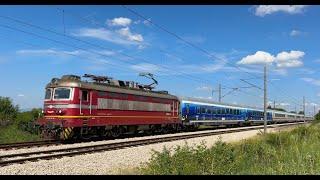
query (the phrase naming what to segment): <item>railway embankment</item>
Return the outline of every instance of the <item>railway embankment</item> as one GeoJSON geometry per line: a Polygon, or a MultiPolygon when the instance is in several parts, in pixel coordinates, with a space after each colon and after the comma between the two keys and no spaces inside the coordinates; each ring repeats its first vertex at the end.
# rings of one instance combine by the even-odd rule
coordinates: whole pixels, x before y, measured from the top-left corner
{"type": "MultiPolygon", "coordinates": [[[[251,130],[221,134],[199,137],[195,137],[186,139],[160,143],[144,145],[118,149],[110,151],[105,151],[94,153],[84,154],[70,157],[66,156],[59,158],[47,160],[41,160],[33,162],[25,162],[22,164],[14,164],[2,167],[0,167],[0,174],[127,174],[131,173],[136,174],[149,173],[138,167],[145,167],[146,163],[150,163],[154,161],[153,155],[154,151],[162,151],[164,147],[171,149],[178,147],[183,147],[186,143],[193,147],[197,147],[205,144],[206,147],[211,147],[220,140],[224,142],[235,142],[254,137],[259,134],[262,128],[259,129],[251,130]]],[[[33,148],[28,149],[21,149],[2,152],[2,155],[14,153],[23,153],[23,151],[27,152],[36,150],[33,148]]],[[[276,128],[270,128],[268,132],[286,131],[289,127],[280,126],[276,128]]],[[[50,146],[48,147],[43,147],[37,148],[37,151],[41,149],[45,150],[52,149],[62,148],[62,146],[50,146]]],[[[104,143],[106,142],[93,142],[91,143],[85,143],[70,145],[64,145],[65,146],[82,146],[90,144],[104,143]]],[[[129,140],[147,139],[151,137],[138,137],[129,140]]],[[[115,140],[107,143],[127,141],[126,138],[122,140],[115,140]]],[[[175,134],[170,135],[160,135],[163,136],[175,136],[175,134]]],[[[198,131],[193,133],[185,133],[188,134],[200,133],[198,131]]],[[[164,171],[165,174],[171,172],[164,171]]],[[[196,162],[195,165],[199,165],[196,162]]]]}
{"type": "Polygon", "coordinates": [[[303,126],[295,128],[290,131],[285,131],[277,133],[272,133],[265,135],[261,135],[248,139],[239,141],[234,143],[230,143],[220,140],[216,142],[211,147],[204,143],[196,146],[184,145],[175,147],[170,149],[166,148],[153,153],[151,160],[137,168],[130,171],[136,174],[199,174],[224,174],[241,174],[239,175],[248,174],[274,174],[278,175],[287,174],[320,174],[320,124],[314,124],[309,126],[303,126]]]}

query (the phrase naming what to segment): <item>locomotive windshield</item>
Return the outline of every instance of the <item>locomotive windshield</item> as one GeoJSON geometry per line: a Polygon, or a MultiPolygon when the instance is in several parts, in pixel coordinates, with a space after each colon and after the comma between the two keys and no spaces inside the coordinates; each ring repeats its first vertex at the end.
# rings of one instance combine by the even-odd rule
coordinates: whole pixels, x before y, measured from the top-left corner
{"type": "Polygon", "coordinates": [[[50,89],[46,89],[45,96],[45,100],[50,100],[51,98],[52,93],[52,89],[48,88],[50,89]]]}
{"type": "Polygon", "coordinates": [[[68,99],[70,98],[71,90],[70,88],[55,88],[54,93],[54,98],[55,100],[64,99],[68,99]]]}

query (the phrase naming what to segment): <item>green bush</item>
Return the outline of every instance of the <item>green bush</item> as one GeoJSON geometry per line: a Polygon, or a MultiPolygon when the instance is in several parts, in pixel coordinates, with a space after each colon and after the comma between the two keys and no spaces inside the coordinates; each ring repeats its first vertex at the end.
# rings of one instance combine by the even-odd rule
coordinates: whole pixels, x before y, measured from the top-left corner
{"type": "Polygon", "coordinates": [[[18,142],[23,141],[31,141],[39,138],[37,134],[38,134],[38,129],[34,126],[34,122],[41,114],[41,109],[32,109],[31,111],[23,112],[19,112],[19,108],[18,106],[14,106],[11,99],[7,97],[1,97],[0,95],[0,143],[18,142]]]}
{"type": "Polygon", "coordinates": [[[7,125],[14,122],[18,114],[19,108],[18,106],[14,106],[11,99],[7,97],[1,97],[0,95],[0,126],[3,125],[1,126],[7,125]]]}
{"type": "Polygon", "coordinates": [[[320,129],[319,125],[314,125],[307,127],[299,127],[291,131],[264,135],[253,139],[241,141],[240,143],[232,144],[225,143],[220,140],[213,146],[209,148],[202,144],[193,148],[187,144],[183,146],[179,146],[171,150],[165,149],[161,152],[154,152],[150,161],[138,169],[139,173],[144,174],[232,174],[320,174],[320,129]]]}
{"type": "Polygon", "coordinates": [[[27,141],[33,141],[40,140],[40,139],[39,135],[32,134],[26,131],[20,129],[17,124],[13,124],[8,126],[2,127],[0,127],[0,143],[11,143],[27,141]]]}

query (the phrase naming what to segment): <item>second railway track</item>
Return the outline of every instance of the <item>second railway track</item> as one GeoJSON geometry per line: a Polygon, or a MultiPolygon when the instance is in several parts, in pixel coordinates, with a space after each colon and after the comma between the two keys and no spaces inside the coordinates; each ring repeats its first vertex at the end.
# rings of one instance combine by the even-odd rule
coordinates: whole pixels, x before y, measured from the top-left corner
{"type": "Polygon", "coordinates": [[[59,141],[55,140],[45,140],[41,141],[25,142],[16,143],[0,144],[0,149],[6,149],[4,150],[12,149],[29,148],[35,147],[48,146],[53,145],[57,145],[62,144],[59,141]]]}
{"type": "MultiPolygon", "coordinates": [[[[262,129],[264,127],[258,126],[253,127],[237,128],[206,132],[193,134],[181,135],[177,135],[166,137],[154,137],[146,139],[139,140],[135,140],[113,143],[86,146],[78,147],[64,148],[60,149],[39,151],[22,153],[5,155],[0,156],[0,166],[4,166],[12,164],[20,164],[29,161],[47,160],[51,159],[78,155],[82,154],[99,152],[103,151],[107,151],[125,148],[144,145],[180,140],[201,137],[215,135],[245,131],[262,129]]],[[[303,124],[305,123],[290,123],[286,124],[268,125],[268,128],[273,128],[303,124]]]]}

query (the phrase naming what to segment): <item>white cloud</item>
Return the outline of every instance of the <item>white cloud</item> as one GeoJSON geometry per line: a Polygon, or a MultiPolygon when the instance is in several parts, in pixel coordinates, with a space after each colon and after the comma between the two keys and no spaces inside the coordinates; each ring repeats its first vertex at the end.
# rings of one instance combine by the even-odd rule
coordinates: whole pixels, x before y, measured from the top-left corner
{"type": "Polygon", "coordinates": [[[274,13],[279,12],[284,12],[290,14],[295,14],[303,12],[303,10],[308,6],[304,5],[259,5],[261,6],[257,6],[255,10],[255,15],[263,17],[263,16],[274,13]]]}
{"type": "Polygon", "coordinates": [[[290,106],[290,103],[280,103],[277,105],[282,106],[290,106]]]}
{"type": "Polygon", "coordinates": [[[211,91],[214,89],[212,87],[206,86],[199,86],[201,87],[197,87],[196,90],[203,91],[211,91]]]}
{"type": "Polygon", "coordinates": [[[131,41],[142,42],[144,40],[141,34],[134,34],[131,32],[129,27],[124,27],[126,28],[120,28],[122,29],[116,31],[120,34],[120,35],[124,37],[128,40],[131,41]]]}
{"type": "Polygon", "coordinates": [[[150,20],[151,22],[151,18],[146,19],[148,20],[142,20],[144,21],[138,20],[133,22],[133,24],[140,24],[142,22],[144,25],[149,26],[151,24],[150,20]]]}
{"type": "Polygon", "coordinates": [[[144,63],[140,63],[140,64],[130,66],[132,67],[130,68],[138,72],[144,72],[155,73],[160,71],[162,69],[158,66],[153,64],[144,63]]]}
{"type": "Polygon", "coordinates": [[[80,51],[64,51],[52,49],[27,49],[25,50],[20,50],[16,51],[17,54],[30,55],[42,55],[40,56],[47,55],[45,56],[54,55],[64,56],[67,55],[79,55],[80,53],[80,51]]]}
{"type": "Polygon", "coordinates": [[[225,66],[225,62],[220,61],[219,63],[212,64],[208,64],[204,66],[200,67],[201,71],[210,72],[215,72],[220,70],[224,68],[225,66]]]}
{"type": "Polygon", "coordinates": [[[198,35],[193,35],[195,36],[188,36],[182,37],[189,42],[194,43],[201,44],[199,43],[203,43],[207,40],[203,37],[198,35]]]}
{"type": "Polygon", "coordinates": [[[299,71],[300,73],[298,74],[314,74],[316,71],[313,70],[308,68],[303,68],[299,69],[299,71]]]}
{"type": "Polygon", "coordinates": [[[297,36],[301,34],[301,32],[297,30],[293,30],[290,32],[290,36],[297,36]]]}
{"type": "Polygon", "coordinates": [[[142,42],[143,40],[144,42],[143,36],[140,34],[134,34],[130,31],[129,27],[125,27],[127,28],[122,28],[118,30],[114,31],[109,30],[104,28],[82,28],[72,33],[73,36],[84,37],[88,37],[97,39],[111,42],[116,44],[125,45],[135,45],[140,46],[142,42]]]}
{"type": "Polygon", "coordinates": [[[84,55],[91,58],[92,57],[95,55],[96,56],[103,56],[101,55],[107,56],[111,56],[116,54],[117,53],[113,51],[103,50],[96,50],[88,49],[88,51],[81,50],[71,51],[67,51],[55,49],[23,49],[25,50],[20,50],[16,51],[17,54],[28,55],[35,55],[46,56],[50,56],[54,55],[55,56],[66,57],[69,55],[77,56],[84,55]],[[94,54],[95,53],[97,54],[94,54]]]}
{"type": "Polygon", "coordinates": [[[114,32],[104,28],[82,28],[80,29],[75,32],[71,34],[74,36],[83,37],[87,37],[94,38],[102,40],[107,41],[118,44],[125,45],[137,45],[138,43],[134,41],[130,40],[129,41],[126,37],[125,39],[122,37],[116,32],[114,32]]]}
{"type": "Polygon", "coordinates": [[[301,59],[305,54],[304,52],[300,51],[293,51],[287,52],[283,51],[283,52],[277,54],[276,59],[276,61],[277,67],[282,68],[299,67],[303,65],[303,61],[302,63],[301,59]]]}
{"type": "Polygon", "coordinates": [[[277,65],[279,68],[283,68],[288,67],[288,68],[293,67],[299,67],[303,65],[304,64],[300,61],[296,60],[292,60],[291,62],[286,61],[288,62],[277,63],[277,65]]]}
{"type": "Polygon", "coordinates": [[[311,78],[299,78],[302,80],[311,84],[318,86],[320,86],[320,80],[311,78]]]}
{"type": "MultiPolygon", "coordinates": [[[[304,52],[300,51],[294,51],[286,52],[284,51],[279,53],[275,56],[267,52],[261,51],[257,51],[255,54],[246,56],[236,63],[239,64],[247,65],[254,64],[263,64],[268,63],[270,64],[275,63],[278,69],[279,68],[288,68],[299,67],[303,65],[303,63],[301,59],[305,54],[304,52]]],[[[279,69],[274,70],[281,73],[285,73],[284,71],[280,69],[279,69]]]]}
{"type": "Polygon", "coordinates": [[[111,20],[107,20],[107,24],[110,26],[129,26],[131,24],[132,20],[128,18],[122,17],[117,17],[119,18],[115,18],[111,20]]]}
{"type": "Polygon", "coordinates": [[[239,61],[238,60],[237,64],[261,64],[270,63],[274,62],[275,58],[274,56],[267,52],[262,51],[258,51],[253,55],[249,55],[243,58],[239,61]]]}
{"type": "Polygon", "coordinates": [[[16,96],[20,97],[24,97],[26,95],[22,94],[19,94],[16,96]]]}
{"type": "Polygon", "coordinates": [[[319,93],[316,95],[320,97],[320,93],[319,93]]]}

